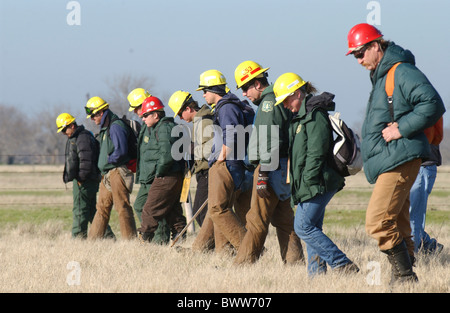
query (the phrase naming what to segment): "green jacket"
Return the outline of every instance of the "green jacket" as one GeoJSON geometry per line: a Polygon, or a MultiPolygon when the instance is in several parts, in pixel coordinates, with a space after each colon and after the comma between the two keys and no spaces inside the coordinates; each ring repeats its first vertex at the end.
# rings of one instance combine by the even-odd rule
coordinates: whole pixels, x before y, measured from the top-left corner
{"type": "Polygon", "coordinates": [[[163,117],[159,122],[150,128],[144,124],[139,135],[138,142],[138,153],[136,175],[136,183],[151,183],[157,177],[161,177],[178,172],[184,172],[184,165],[183,160],[177,161],[174,160],[171,153],[171,149],[174,142],[180,138],[178,137],[171,137],[171,131],[176,125],[172,117],[163,117]]]}
{"type": "Polygon", "coordinates": [[[266,165],[267,170],[274,170],[278,168],[279,163],[272,169],[269,165],[271,164],[272,156],[276,154],[278,159],[284,158],[288,158],[289,136],[289,123],[292,118],[292,112],[282,105],[274,106],[276,102],[273,90],[273,85],[269,85],[261,94],[261,98],[253,102],[258,108],[254,123],[254,127],[251,135],[248,149],[249,161],[255,165],[261,164],[262,168],[266,165]],[[276,126],[277,130],[277,134],[272,134],[272,126],[276,126]],[[271,136],[279,136],[273,138],[271,136]]]}
{"type": "Polygon", "coordinates": [[[371,72],[372,89],[366,110],[365,118],[362,128],[362,153],[364,164],[364,172],[369,183],[375,183],[379,175],[392,169],[404,163],[417,158],[426,158],[429,154],[429,145],[423,130],[437,122],[445,111],[445,107],[439,95],[423,73],[415,65],[415,59],[412,53],[391,42],[384,53],[383,57],[375,70],[371,72]],[[397,68],[395,74],[395,87],[393,96],[394,102],[394,119],[398,124],[402,138],[387,143],[382,136],[382,131],[391,121],[385,89],[386,76],[389,69],[397,62],[403,62],[397,68]]]}
{"type": "MultiPolygon", "coordinates": [[[[128,134],[128,129],[122,120],[120,120],[116,114],[109,110],[107,110],[102,120],[101,128],[97,138],[100,144],[100,149],[98,163],[98,167],[103,175],[110,170],[114,168],[119,167],[126,164],[130,161],[130,157],[127,155],[128,151],[124,151],[122,155],[115,156],[117,161],[118,162],[113,163],[109,161],[109,157],[114,153],[116,154],[120,150],[115,147],[113,142],[108,134],[108,130],[112,124],[116,124],[120,126],[125,132],[127,138],[128,134]],[[114,119],[113,123],[110,122],[114,119]]],[[[123,142],[127,140],[126,138],[122,138],[123,142]]]]}
{"type": "Polygon", "coordinates": [[[341,190],[345,184],[345,179],[336,172],[329,164],[329,159],[332,155],[331,150],[333,142],[333,137],[327,111],[333,111],[335,106],[332,100],[334,95],[328,93],[324,93],[318,96],[313,96],[309,95],[303,102],[298,113],[291,121],[289,132],[290,143],[289,144],[290,166],[291,201],[293,205],[306,201],[319,194],[335,190],[341,190]]]}

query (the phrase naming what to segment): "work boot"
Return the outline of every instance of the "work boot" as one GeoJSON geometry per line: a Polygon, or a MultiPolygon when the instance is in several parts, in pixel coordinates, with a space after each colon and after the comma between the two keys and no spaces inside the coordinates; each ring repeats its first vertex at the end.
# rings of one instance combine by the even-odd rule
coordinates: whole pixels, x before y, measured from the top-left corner
{"type": "Polygon", "coordinates": [[[148,233],[138,232],[138,238],[141,243],[150,243],[152,240],[154,236],[154,233],[148,233]]]}
{"type": "Polygon", "coordinates": [[[342,266],[336,267],[334,270],[340,273],[345,274],[355,274],[359,272],[360,270],[358,266],[351,261],[342,266]]]}
{"type": "Polygon", "coordinates": [[[398,282],[418,282],[417,275],[413,272],[411,259],[408,253],[406,245],[403,240],[400,244],[391,249],[385,250],[380,250],[387,255],[388,259],[392,266],[391,284],[398,282]]]}

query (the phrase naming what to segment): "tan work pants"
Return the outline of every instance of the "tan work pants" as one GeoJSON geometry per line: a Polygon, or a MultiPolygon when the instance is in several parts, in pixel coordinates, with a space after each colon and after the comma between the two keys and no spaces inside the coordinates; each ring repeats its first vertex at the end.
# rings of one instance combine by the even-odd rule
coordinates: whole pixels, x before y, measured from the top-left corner
{"type": "Polygon", "coordinates": [[[259,197],[256,189],[260,165],[255,170],[252,192],[251,203],[251,207],[246,217],[246,227],[247,231],[244,237],[235,260],[235,264],[252,263],[256,261],[261,255],[268,232],[270,222],[276,229],[282,262],[292,264],[304,259],[301,242],[294,230],[294,212],[290,205],[290,199],[280,201],[274,191],[269,187],[270,196],[266,198],[259,197]]]}
{"type": "Polygon", "coordinates": [[[240,210],[248,210],[248,208],[235,206],[235,210],[239,212],[238,215],[231,209],[236,202],[236,198],[238,194],[234,189],[234,183],[232,177],[227,168],[225,162],[217,162],[210,168],[208,182],[209,186],[208,195],[208,210],[207,217],[209,217],[214,225],[214,234],[216,251],[221,249],[229,242],[237,251],[245,234],[245,222],[242,222],[238,216],[245,216],[246,211],[243,215],[240,210]]]}
{"type": "Polygon", "coordinates": [[[129,176],[133,176],[131,172],[124,174],[125,169],[115,168],[106,173],[108,180],[104,178],[100,184],[98,198],[96,208],[97,210],[92,223],[88,236],[89,239],[94,239],[103,238],[107,226],[109,222],[111,212],[113,204],[118,213],[120,229],[122,238],[129,239],[136,237],[136,225],[132,208],[130,204],[130,192],[129,176]],[[105,181],[109,185],[105,186],[105,181]],[[122,176],[126,174],[126,178],[122,176]]]}
{"type": "MultiPolygon", "coordinates": [[[[208,203],[207,212],[201,228],[196,237],[192,246],[193,251],[206,252],[215,249],[216,252],[220,253],[225,251],[226,252],[233,248],[228,240],[217,227],[214,227],[214,224],[211,218],[211,212],[209,208],[209,198],[208,203]]],[[[237,217],[242,225],[245,225],[245,217],[250,207],[250,202],[252,194],[251,189],[243,192],[239,190],[234,193],[233,201],[234,213],[237,217]]],[[[225,170],[227,170],[225,165],[225,170]]]]}
{"type": "Polygon", "coordinates": [[[404,239],[407,245],[409,254],[414,255],[414,247],[412,239],[409,214],[410,198],[410,190],[415,180],[421,165],[421,159],[415,159],[401,165],[390,171],[379,175],[374,188],[366,213],[366,230],[369,235],[378,241],[380,250],[389,250],[401,243],[404,239]]]}

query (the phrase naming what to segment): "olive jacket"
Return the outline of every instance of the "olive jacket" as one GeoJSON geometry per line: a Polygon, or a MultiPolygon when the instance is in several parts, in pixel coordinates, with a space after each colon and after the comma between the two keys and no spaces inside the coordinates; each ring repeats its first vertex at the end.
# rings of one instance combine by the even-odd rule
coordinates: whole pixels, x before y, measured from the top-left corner
{"type": "Polygon", "coordinates": [[[317,195],[332,191],[339,191],[345,186],[345,179],[334,170],[330,164],[330,157],[332,156],[333,138],[332,130],[327,111],[333,111],[335,107],[335,103],[333,101],[334,95],[326,92],[317,96],[308,95],[303,102],[298,113],[292,120],[290,124],[289,135],[290,174],[291,192],[291,201],[293,205],[309,200],[317,195]]]}

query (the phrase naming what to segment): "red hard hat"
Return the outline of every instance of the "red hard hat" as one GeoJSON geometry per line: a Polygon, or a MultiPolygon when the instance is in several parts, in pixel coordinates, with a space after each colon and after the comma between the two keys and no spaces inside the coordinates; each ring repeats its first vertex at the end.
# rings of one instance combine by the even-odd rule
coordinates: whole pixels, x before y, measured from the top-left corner
{"type": "Polygon", "coordinates": [[[371,25],[366,23],[362,23],[356,25],[349,31],[347,39],[348,39],[348,46],[349,50],[346,55],[348,55],[361,46],[383,36],[381,32],[378,29],[371,25]]]}
{"type": "Polygon", "coordinates": [[[152,96],[150,96],[143,101],[142,106],[141,116],[146,113],[162,109],[164,108],[164,106],[160,99],[156,97],[152,96]]]}

